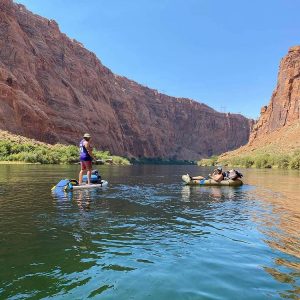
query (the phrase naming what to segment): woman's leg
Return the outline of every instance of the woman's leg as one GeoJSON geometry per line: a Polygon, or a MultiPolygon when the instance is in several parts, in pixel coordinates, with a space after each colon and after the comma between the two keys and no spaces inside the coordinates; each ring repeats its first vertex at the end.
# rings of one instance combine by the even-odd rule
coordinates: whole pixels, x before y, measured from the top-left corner
{"type": "Polygon", "coordinates": [[[191,180],[201,180],[206,178],[202,176],[194,176],[196,177],[191,177],[191,180]]]}
{"type": "Polygon", "coordinates": [[[86,163],[87,173],[88,184],[90,185],[91,183],[91,179],[92,167],[92,163],[91,161],[87,161],[86,163]]]}
{"type": "Polygon", "coordinates": [[[83,173],[84,173],[86,169],[85,162],[82,161],[80,162],[81,166],[81,171],[79,173],[79,185],[83,184],[82,183],[83,173]]]}

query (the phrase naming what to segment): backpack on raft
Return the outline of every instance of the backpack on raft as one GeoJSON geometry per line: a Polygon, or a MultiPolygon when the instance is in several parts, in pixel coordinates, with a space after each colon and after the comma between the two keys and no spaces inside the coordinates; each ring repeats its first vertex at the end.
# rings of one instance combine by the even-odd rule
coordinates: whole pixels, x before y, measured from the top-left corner
{"type": "MultiPolygon", "coordinates": [[[[100,174],[99,174],[98,170],[92,170],[91,177],[91,183],[93,183],[98,184],[96,183],[101,183],[101,179],[102,179],[100,174]]],[[[88,178],[87,175],[84,175],[83,178],[83,182],[87,183],[88,179],[87,181],[88,178]]]]}
{"type": "Polygon", "coordinates": [[[230,170],[230,171],[225,172],[225,176],[224,177],[228,178],[226,179],[235,180],[243,177],[243,174],[238,171],[234,170],[230,170]]]}

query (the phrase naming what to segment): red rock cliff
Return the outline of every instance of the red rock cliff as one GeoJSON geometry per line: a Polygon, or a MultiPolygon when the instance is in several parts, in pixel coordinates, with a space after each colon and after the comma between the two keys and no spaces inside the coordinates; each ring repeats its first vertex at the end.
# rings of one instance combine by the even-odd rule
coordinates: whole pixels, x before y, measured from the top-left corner
{"type": "Polygon", "coordinates": [[[170,97],[114,74],[99,61],[95,55],[84,48],[79,42],[70,39],[59,31],[56,21],[45,19],[26,10],[24,6],[15,4],[10,0],[0,0],[0,128],[15,133],[47,142],[77,143],[83,132],[89,132],[93,135],[95,146],[100,149],[109,149],[112,153],[120,155],[150,157],[171,157],[179,159],[194,159],[224,152],[238,147],[248,142],[251,121],[240,115],[218,113],[206,105],[187,99],[170,97]]]}
{"type": "Polygon", "coordinates": [[[259,120],[252,130],[250,140],[250,144],[256,140],[264,137],[275,131],[277,131],[296,122],[299,122],[300,118],[300,46],[296,46],[291,48],[290,47],[288,54],[282,59],[279,70],[277,87],[273,93],[271,100],[268,106],[264,106],[261,110],[261,115],[259,120]]]}
{"type": "Polygon", "coordinates": [[[281,154],[288,155],[300,150],[300,46],[296,46],[291,48],[286,56],[282,59],[279,70],[277,85],[272,95],[270,102],[268,106],[263,106],[261,110],[261,115],[258,121],[253,127],[248,144],[233,151],[225,153],[220,157],[220,163],[229,161],[237,157],[248,156],[264,153],[276,155],[281,154]]]}

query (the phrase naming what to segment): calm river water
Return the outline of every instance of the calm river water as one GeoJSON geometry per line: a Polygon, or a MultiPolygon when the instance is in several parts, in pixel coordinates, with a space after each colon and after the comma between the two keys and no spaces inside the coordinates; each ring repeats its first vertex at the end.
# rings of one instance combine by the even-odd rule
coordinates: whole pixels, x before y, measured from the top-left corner
{"type": "Polygon", "coordinates": [[[114,167],[102,166],[98,168],[110,184],[106,190],[82,191],[59,195],[51,195],[50,188],[62,178],[77,176],[79,166],[5,165],[0,165],[0,299],[173,299],[300,299],[300,173],[295,171],[257,170],[243,170],[246,185],[238,188],[226,187],[190,187],[181,185],[181,174],[188,173],[195,175],[206,174],[211,170],[192,166],[142,166],[114,167]]]}

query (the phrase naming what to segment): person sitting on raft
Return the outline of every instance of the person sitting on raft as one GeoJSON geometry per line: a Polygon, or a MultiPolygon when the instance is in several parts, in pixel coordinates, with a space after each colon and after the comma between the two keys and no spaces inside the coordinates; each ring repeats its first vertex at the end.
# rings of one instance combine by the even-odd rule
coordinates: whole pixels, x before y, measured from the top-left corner
{"type": "Polygon", "coordinates": [[[216,181],[216,182],[220,182],[224,179],[224,175],[222,171],[222,167],[216,167],[218,168],[214,170],[212,174],[209,174],[209,178],[206,178],[202,176],[198,176],[192,177],[190,175],[190,179],[192,180],[195,180],[210,179],[210,178],[216,181]]]}
{"type": "Polygon", "coordinates": [[[90,143],[91,135],[87,133],[85,133],[82,140],[81,140],[79,145],[80,149],[80,158],[81,170],[79,174],[79,184],[80,186],[82,184],[83,174],[86,170],[87,174],[88,184],[92,184],[91,183],[92,161],[94,157],[93,158],[92,148],[90,143]]]}

